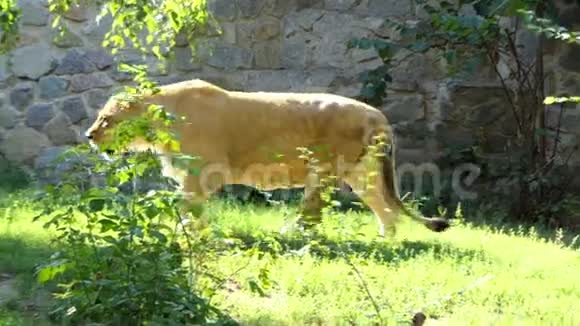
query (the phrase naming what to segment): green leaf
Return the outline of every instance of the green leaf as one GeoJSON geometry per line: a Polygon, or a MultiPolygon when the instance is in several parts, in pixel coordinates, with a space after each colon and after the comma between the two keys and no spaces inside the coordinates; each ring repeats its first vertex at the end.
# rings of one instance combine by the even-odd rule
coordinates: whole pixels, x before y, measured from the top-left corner
{"type": "Polygon", "coordinates": [[[376,89],[373,87],[369,85],[368,85],[364,87],[361,92],[361,95],[366,98],[371,98],[375,97],[376,93],[376,89]]]}
{"type": "Polygon", "coordinates": [[[545,105],[550,105],[558,103],[558,104],[571,102],[576,103],[580,103],[580,97],[578,96],[574,96],[570,97],[547,97],[543,100],[545,105]]]}
{"type": "Polygon", "coordinates": [[[448,64],[454,64],[457,60],[457,51],[455,50],[449,50],[444,53],[444,57],[448,64]]]}
{"type": "Polygon", "coordinates": [[[153,230],[149,231],[149,233],[150,235],[158,240],[162,243],[167,243],[167,237],[162,233],[156,230],[153,230]]]}
{"type": "Polygon", "coordinates": [[[262,297],[266,297],[266,293],[265,292],[254,279],[249,281],[249,286],[251,291],[258,294],[262,297]]]}
{"type": "Polygon", "coordinates": [[[43,284],[53,279],[60,274],[65,272],[65,271],[73,266],[73,263],[69,262],[66,260],[59,260],[49,264],[37,270],[37,279],[39,283],[43,284]]]}
{"type": "Polygon", "coordinates": [[[91,199],[88,204],[90,211],[95,212],[99,212],[103,210],[105,206],[106,202],[106,200],[102,199],[91,199]]]}
{"type": "Polygon", "coordinates": [[[109,230],[113,230],[117,228],[119,224],[115,221],[110,219],[102,219],[97,222],[101,225],[101,232],[108,232],[109,230]]]}
{"type": "Polygon", "coordinates": [[[195,217],[200,217],[202,214],[204,210],[203,207],[203,205],[199,203],[195,203],[191,204],[188,210],[188,212],[192,214],[195,217]]]}

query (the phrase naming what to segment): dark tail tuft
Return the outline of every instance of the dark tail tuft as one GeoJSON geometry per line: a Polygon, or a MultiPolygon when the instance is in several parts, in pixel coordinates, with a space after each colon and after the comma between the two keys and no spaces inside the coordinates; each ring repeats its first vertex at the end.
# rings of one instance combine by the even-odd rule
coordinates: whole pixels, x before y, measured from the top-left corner
{"type": "Polygon", "coordinates": [[[425,222],[425,226],[429,229],[435,232],[442,232],[446,230],[450,227],[450,223],[447,219],[439,218],[430,218],[425,222]]]}
{"type": "Polygon", "coordinates": [[[393,199],[388,201],[391,204],[397,205],[400,210],[417,222],[425,225],[429,229],[435,232],[440,232],[444,231],[450,227],[450,224],[448,220],[443,218],[428,218],[415,214],[405,207],[400,198],[399,191],[397,185],[398,182],[396,178],[395,165],[395,143],[392,136],[386,140],[390,142],[386,149],[385,153],[386,155],[382,157],[383,173],[385,189],[384,195],[386,199],[391,198],[393,199]]]}

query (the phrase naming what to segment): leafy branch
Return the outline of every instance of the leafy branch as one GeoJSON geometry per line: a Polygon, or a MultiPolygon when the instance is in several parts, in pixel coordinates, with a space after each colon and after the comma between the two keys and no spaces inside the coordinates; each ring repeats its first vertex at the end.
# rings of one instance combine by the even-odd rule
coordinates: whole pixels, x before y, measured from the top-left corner
{"type": "Polygon", "coordinates": [[[560,40],[572,44],[576,43],[576,44],[580,43],[580,32],[570,31],[564,27],[554,23],[551,19],[537,17],[534,11],[528,10],[519,10],[518,12],[521,16],[525,25],[528,29],[537,33],[545,35],[547,38],[552,39],[560,40]]]}
{"type": "MultiPolygon", "coordinates": [[[[157,59],[162,60],[170,53],[175,45],[178,35],[185,37],[194,54],[196,49],[196,39],[209,21],[209,17],[206,0],[165,0],[161,1],[149,0],[108,0],[96,2],[101,10],[96,20],[100,20],[109,14],[113,19],[110,31],[106,33],[102,44],[105,48],[110,48],[113,54],[117,54],[121,50],[131,47],[143,54],[154,55],[157,59]]],[[[66,27],[62,20],[62,16],[73,6],[80,5],[84,0],[49,0],[49,10],[54,16],[53,27],[64,33],[66,27]]]]}
{"type": "Polygon", "coordinates": [[[19,33],[18,23],[21,15],[21,11],[16,5],[16,0],[0,0],[0,54],[4,54],[10,50],[15,45],[18,40],[18,31],[19,33]]]}

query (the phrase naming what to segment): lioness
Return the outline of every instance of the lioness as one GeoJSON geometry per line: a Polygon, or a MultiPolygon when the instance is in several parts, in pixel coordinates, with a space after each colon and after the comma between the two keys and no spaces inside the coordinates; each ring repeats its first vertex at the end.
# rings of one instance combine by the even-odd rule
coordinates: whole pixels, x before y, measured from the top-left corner
{"type": "Polygon", "coordinates": [[[171,150],[165,146],[153,145],[138,139],[130,146],[132,150],[151,149],[159,153],[163,164],[163,174],[176,180],[183,191],[190,195],[191,200],[204,200],[212,193],[227,184],[244,184],[264,190],[288,187],[305,187],[303,214],[319,223],[322,205],[319,178],[332,175],[348,183],[375,214],[379,223],[379,234],[384,237],[386,229],[394,233],[400,210],[432,230],[441,232],[450,226],[445,219],[420,217],[406,210],[399,198],[395,177],[393,132],[385,116],[378,110],[362,102],[332,94],[298,93],[249,92],[229,91],[207,82],[197,79],[163,86],[158,93],[141,96],[138,101],[127,103],[113,97],[104,106],[93,125],[87,130],[86,135],[95,146],[100,147],[109,140],[108,131],[120,122],[141,115],[149,104],[162,105],[167,112],[181,118],[171,127],[181,143],[181,153],[202,157],[204,164],[199,174],[186,173],[171,164],[171,150]],[[368,149],[381,144],[386,144],[387,155],[376,155],[368,149]],[[310,158],[297,148],[311,149],[310,158]],[[317,171],[313,174],[312,160],[316,160],[317,171]]]}

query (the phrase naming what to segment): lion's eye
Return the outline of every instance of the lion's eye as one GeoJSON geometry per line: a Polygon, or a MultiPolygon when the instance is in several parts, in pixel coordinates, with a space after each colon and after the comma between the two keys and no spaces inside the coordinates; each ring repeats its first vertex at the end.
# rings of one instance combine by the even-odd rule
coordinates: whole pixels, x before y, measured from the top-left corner
{"type": "Polygon", "coordinates": [[[107,119],[103,119],[103,123],[102,121],[101,126],[103,128],[107,128],[109,123],[108,124],[108,120],[107,119]]]}

